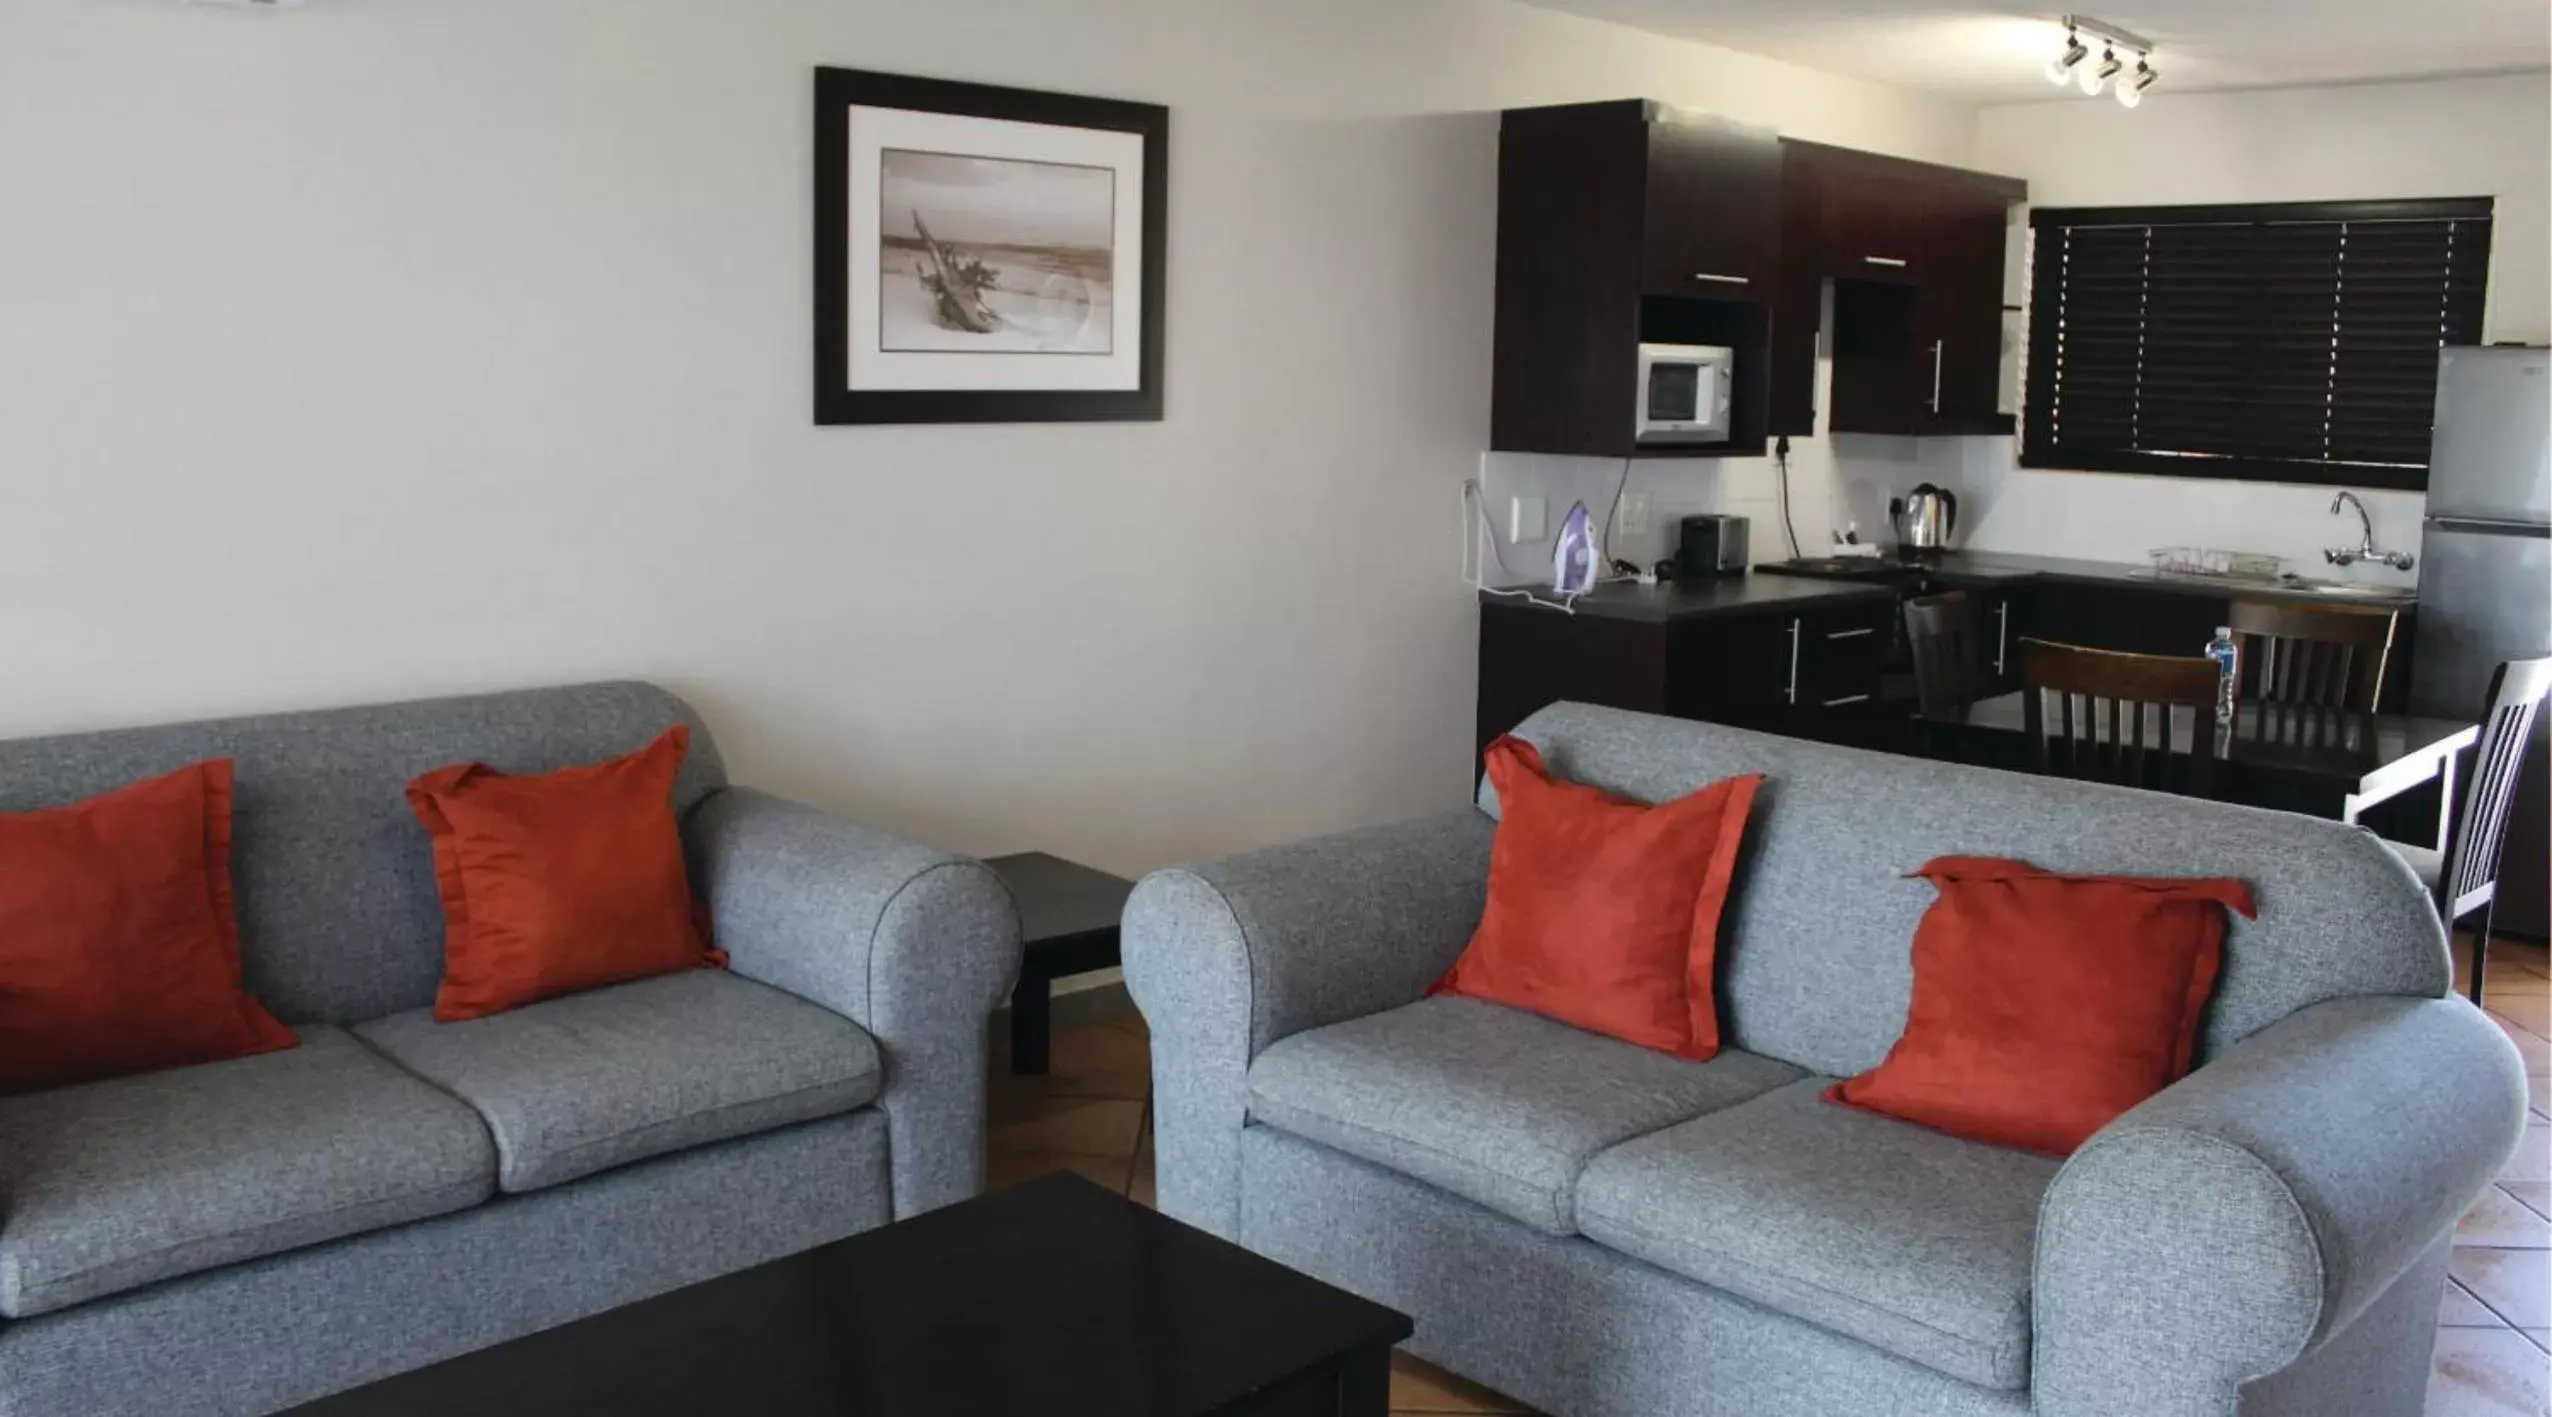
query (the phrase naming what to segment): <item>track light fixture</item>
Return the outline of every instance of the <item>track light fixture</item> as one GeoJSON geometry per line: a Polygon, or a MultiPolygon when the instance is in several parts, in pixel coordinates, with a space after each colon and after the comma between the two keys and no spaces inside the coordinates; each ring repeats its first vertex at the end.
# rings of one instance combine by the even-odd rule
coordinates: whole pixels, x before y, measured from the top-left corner
{"type": "Polygon", "coordinates": [[[2068,15],[2063,20],[2066,32],[2063,50],[2047,64],[2045,72],[2050,82],[2060,87],[2072,81],[2085,95],[2096,95],[2112,86],[2121,105],[2132,109],[2141,103],[2144,91],[2159,77],[2150,60],[2156,46],[2141,36],[2088,16],[2068,15]],[[2089,62],[2091,51],[2083,39],[2086,34],[2101,42],[2101,55],[2097,63],[2089,62]],[[2126,73],[2121,50],[2135,57],[2134,73],[2126,73]]]}
{"type": "Polygon", "coordinates": [[[2057,58],[2050,61],[2045,71],[2051,83],[2061,87],[2071,82],[2073,68],[2089,55],[2089,50],[2080,41],[2070,25],[2067,32],[2065,48],[2057,58]]]}
{"type": "Polygon", "coordinates": [[[2117,81],[2115,92],[2118,102],[2124,107],[2131,109],[2138,107],[2142,100],[2144,90],[2156,81],[2158,74],[2146,60],[2140,59],[2133,76],[2123,77],[2117,81]]]}

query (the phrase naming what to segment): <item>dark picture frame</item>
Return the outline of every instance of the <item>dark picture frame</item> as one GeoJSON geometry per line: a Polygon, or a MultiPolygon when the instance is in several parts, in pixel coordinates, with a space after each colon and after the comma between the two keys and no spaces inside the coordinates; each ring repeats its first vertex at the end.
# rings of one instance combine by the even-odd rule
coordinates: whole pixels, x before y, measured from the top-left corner
{"type": "Polygon", "coordinates": [[[813,257],[814,422],[822,424],[1096,421],[1158,421],[1163,417],[1168,109],[1161,105],[820,66],[814,82],[814,234],[813,257]],[[1138,386],[1130,389],[853,388],[851,345],[855,319],[852,262],[863,257],[852,249],[851,111],[854,107],[980,118],[1138,136],[1141,143],[1139,318],[1136,322],[1138,386]]]}

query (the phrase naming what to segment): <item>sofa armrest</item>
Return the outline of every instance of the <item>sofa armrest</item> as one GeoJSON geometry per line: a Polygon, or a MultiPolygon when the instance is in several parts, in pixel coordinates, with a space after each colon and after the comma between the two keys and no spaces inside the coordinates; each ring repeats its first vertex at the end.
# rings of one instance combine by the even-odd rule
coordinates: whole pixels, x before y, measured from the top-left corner
{"type": "MultiPolygon", "coordinates": [[[[2527,1108],[2523,1067],[2510,1041],[2477,1010],[2458,998],[2357,997],[2312,1005],[2263,1030],[2105,1127],[2067,1161],[2043,1199],[2036,1252],[2033,1410],[2043,1417],[2165,1417],[2234,1413],[2241,1383],[2285,1368],[2365,1310],[2441,1240],[2515,1152],[2527,1108]]],[[[2418,1302],[2420,1324],[2433,1322],[2435,1294],[2418,1302]]]]}
{"type": "Polygon", "coordinates": [[[1238,1222],[1238,1135],[1247,1118],[1247,1068],[1257,1054],[1285,1036],[1414,1001],[1453,964],[1476,927],[1485,901],[1493,819],[1469,807],[1452,814],[1313,839],[1225,860],[1158,871],[1138,884],[1123,918],[1122,947],[1128,985],[1151,1030],[1159,1203],[1165,1212],[1228,1238],[1238,1222]]]}
{"type": "Polygon", "coordinates": [[[734,972],[827,1007],[857,1022],[877,1040],[885,1059],[886,1085],[878,1104],[887,1117],[893,1212],[900,1218],[972,1196],[982,1188],[985,1157],[987,1029],[991,1011],[1015,981],[1021,950],[1018,917],[1006,886],[984,865],[749,789],[725,788],[699,802],[684,823],[693,879],[734,972]]]}

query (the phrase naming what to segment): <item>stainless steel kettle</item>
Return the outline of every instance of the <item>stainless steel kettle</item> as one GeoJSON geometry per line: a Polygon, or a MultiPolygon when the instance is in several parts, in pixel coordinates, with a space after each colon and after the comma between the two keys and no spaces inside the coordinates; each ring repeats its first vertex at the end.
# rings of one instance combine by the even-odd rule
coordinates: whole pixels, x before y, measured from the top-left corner
{"type": "Polygon", "coordinates": [[[1955,531],[1958,500],[1952,491],[1923,482],[1899,501],[1891,500],[1890,511],[1899,547],[1917,550],[1948,550],[1955,531]]]}

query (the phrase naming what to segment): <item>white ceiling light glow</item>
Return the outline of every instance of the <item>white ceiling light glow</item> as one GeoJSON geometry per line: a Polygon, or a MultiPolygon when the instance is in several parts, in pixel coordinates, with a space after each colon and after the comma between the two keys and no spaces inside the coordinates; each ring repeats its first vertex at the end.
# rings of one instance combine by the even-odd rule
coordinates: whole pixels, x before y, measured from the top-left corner
{"type": "Polygon", "coordinates": [[[2088,16],[2066,16],[2063,21],[2066,35],[2062,51],[2048,62],[2045,72],[2050,81],[2060,87],[2074,81],[2085,95],[2097,95],[2111,87],[2122,106],[2132,109],[2142,103],[2144,92],[2160,77],[2151,63],[2155,45],[2143,37],[2088,16]],[[2086,34],[2102,42],[2101,56],[2095,63],[2090,59],[2091,50],[2082,37],[2086,34]],[[2134,72],[2128,74],[2119,53],[2123,50],[2135,58],[2134,72]]]}

